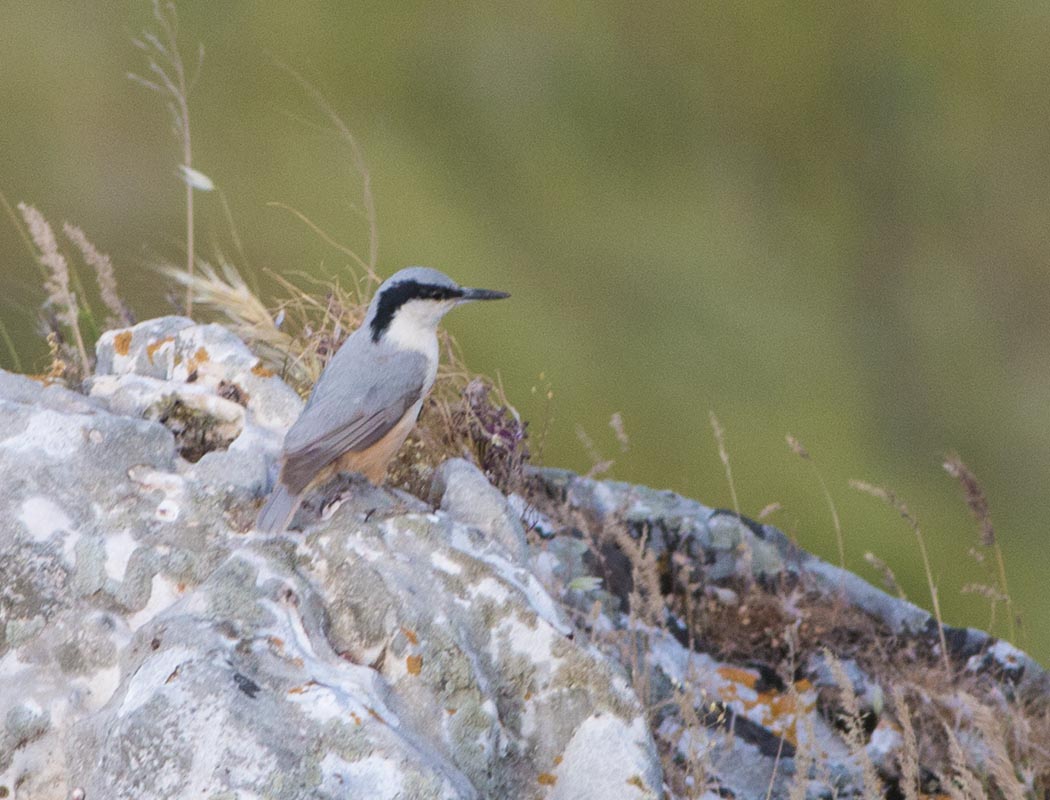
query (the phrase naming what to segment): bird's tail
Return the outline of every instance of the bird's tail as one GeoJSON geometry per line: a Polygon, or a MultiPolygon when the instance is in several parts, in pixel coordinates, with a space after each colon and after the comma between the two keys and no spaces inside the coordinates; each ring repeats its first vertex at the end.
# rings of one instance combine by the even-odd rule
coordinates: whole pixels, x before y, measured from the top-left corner
{"type": "Polygon", "coordinates": [[[284,533],[298,509],[301,502],[301,495],[291,493],[279,480],[273,491],[260,511],[256,521],[255,527],[258,532],[271,535],[284,533]]]}

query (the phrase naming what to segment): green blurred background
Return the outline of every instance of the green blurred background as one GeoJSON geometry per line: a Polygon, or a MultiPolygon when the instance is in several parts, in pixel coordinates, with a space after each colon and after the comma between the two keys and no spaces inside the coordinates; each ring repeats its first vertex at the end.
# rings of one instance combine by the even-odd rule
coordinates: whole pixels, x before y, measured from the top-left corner
{"type": "MultiPolygon", "coordinates": [[[[988,602],[959,590],[989,574],[969,556],[977,535],[957,486],[939,467],[944,453],[956,449],[985,484],[1024,630],[1018,642],[1050,662],[1050,564],[1044,554],[1050,469],[1050,290],[1050,6],[1037,3],[575,3],[201,2],[180,5],[180,36],[190,61],[198,41],[208,53],[191,101],[195,162],[225,192],[246,250],[245,271],[339,273],[349,261],[269,200],[296,206],[340,240],[365,250],[365,230],[348,206],[359,196],[343,149],[304,120],[318,117],[278,61],[299,70],[322,90],[358,136],[371,169],[378,210],[382,272],[417,263],[442,268],[463,283],[510,290],[513,301],[458,311],[449,321],[474,369],[501,376],[510,397],[539,430],[548,422],[547,381],[555,393],[543,461],[586,471],[592,460],[575,431],[581,425],[620,479],[671,488],[721,507],[733,503],[707,420],[713,409],[726,431],[741,508],[752,515],[773,501],[784,507],[770,518],[809,549],[837,561],[829,512],[814,474],[783,443],[791,431],[810,449],[841,511],[849,567],[877,581],[861,557],[872,550],[892,566],[913,601],[930,606],[913,535],[888,507],[847,487],[851,477],[891,486],[907,500],[926,532],[948,622],[988,627],[988,602]],[[607,420],[621,411],[631,446],[623,453],[607,420]]],[[[177,175],[178,151],[160,100],[124,77],[145,67],[129,38],[152,23],[147,2],[86,3],[0,2],[4,47],[0,56],[0,188],[10,200],[34,203],[54,222],[71,220],[114,257],[123,291],[141,318],[168,312],[168,288],[149,266],[183,253],[182,186],[177,175]]],[[[47,354],[37,333],[40,278],[11,225],[0,226],[1,316],[31,369],[43,369],[47,354]]],[[[234,250],[218,194],[197,193],[199,246],[205,256],[234,250]]]]}

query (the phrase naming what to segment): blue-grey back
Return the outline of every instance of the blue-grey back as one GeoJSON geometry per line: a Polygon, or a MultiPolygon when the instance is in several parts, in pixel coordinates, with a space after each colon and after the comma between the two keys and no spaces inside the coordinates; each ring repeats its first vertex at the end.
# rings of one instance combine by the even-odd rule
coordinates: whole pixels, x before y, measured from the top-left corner
{"type": "Polygon", "coordinates": [[[360,418],[370,418],[387,408],[403,408],[407,399],[417,400],[429,390],[427,360],[421,353],[397,348],[383,342],[372,342],[366,329],[362,327],[348,338],[323,371],[299,419],[288,432],[285,441],[285,452],[295,451],[320,440],[328,433],[345,427],[360,418]]]}

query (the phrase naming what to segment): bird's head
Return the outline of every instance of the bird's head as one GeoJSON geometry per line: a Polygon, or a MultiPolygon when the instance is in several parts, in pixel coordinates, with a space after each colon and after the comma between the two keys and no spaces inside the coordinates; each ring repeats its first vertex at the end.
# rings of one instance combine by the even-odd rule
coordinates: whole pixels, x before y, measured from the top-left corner
{"type": "Polygon", "coordinates": [[[372,341],[377,342],[391,334],[403,339],[413,339],[435,333],[441,318],[450,310],[460,304],[476,300],[491,300],[509,297],[508,293],[490,290],[462,287],[438,270],[422,267],[409,267],[396,272],[380,286],[371,302],[365,322],[369,329],[372,341]]]}

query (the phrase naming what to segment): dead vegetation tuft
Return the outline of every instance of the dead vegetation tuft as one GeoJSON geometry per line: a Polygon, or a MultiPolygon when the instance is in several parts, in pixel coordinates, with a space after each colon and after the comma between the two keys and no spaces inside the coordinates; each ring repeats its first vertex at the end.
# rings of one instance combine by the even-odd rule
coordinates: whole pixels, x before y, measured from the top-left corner
{"type": "MultiPolygon", "coordinates": [[[[145,75],[128,73],[129,79],[158,95],[166,107],[170,118],[173,134],[179,146],[182,160],[179,166],[185,187],[186,254],[185,269],[188,275],[193,275],[196,262],[195,235],[194,189],[211,189],[211,181],[193,169],[192,135],[190,121],[189,95],[200,74],[204,58],[203,44],[198,44],[196,64],[191,74],[184,63],[178,38],[178,17],[175,2],[152,1],[152,10],[155,29],[143,31],[140,36],[132,40],[132,44],[145,55],[147,69],[145,75]]],[[[187,288],[184,311],[190,317],[193,313],[193,298],[191,290],[187,288]]]]}
{"type": "MultiPolygon", "coordinates": [[[[17,205],[21,216],[9,215],[32,257],[41,268],[46,299],[40,311],[51,359],[50,369],[42,377],[48,382],[61,382],[75,386],[91,375],[95,360],[88,347],[102,331],[131,324],[133,318],[127,306],[120,298],[114,269],[109,256],[97,249],[80,228],[67,222],[62,227],[65,237],[74,245],[85,265],[94,272],[97,284],[98,297],[109,312],[101,322],[93,311],[85,285],[60,245],[51,225],[43,214],[32,205],[22,202],[17,205]]],[[[6,331],[0,330],[0,334],[7,340],[6,331]]],[[[1,195],[5,208],[10,209],[1,195]]]]}
{"type": "MultiPolygon", "coordinates": [[[[1004,603],[1007,611],[1008,634],[1011,641],[1016,641],[1020,620],[1011,600],[1006,574],[1005,561],[991,518],[990,508],[985,492],[974,474],[956,453],[945,456],[943,466],[946,472],[957,480],[963,492],[964,498],[978,526],[978,539],[980,548],[993,552],[995,560],[994,586],[977,584],[967,587],[968,591],[982,595],[990,601],[991,613],[989,629],[994,631],[996,624],[996,612],[999,603],[1004,603]]],[[[974,553],[976,560],[980,562],[984,559],[979,551],[974,553]]]]}

